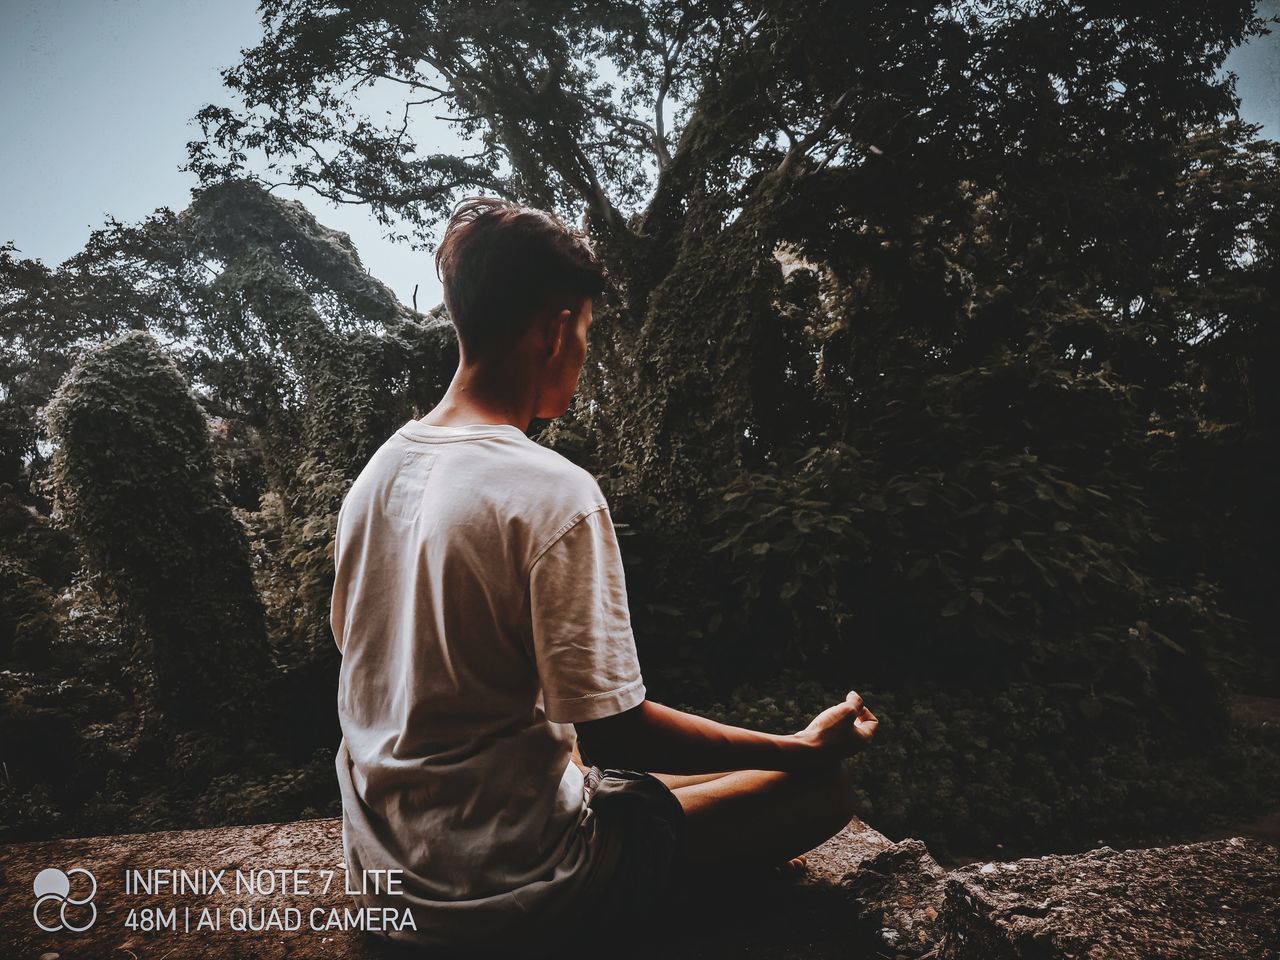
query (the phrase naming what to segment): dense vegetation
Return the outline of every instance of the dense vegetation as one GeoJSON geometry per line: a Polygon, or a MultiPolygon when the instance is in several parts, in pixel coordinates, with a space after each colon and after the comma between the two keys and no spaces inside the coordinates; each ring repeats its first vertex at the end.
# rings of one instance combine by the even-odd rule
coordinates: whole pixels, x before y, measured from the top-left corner
{"type": "Polygon", "coordinates": [[[265,188],[282,181],[355,203],[423,238],[463,193],[489,191],[582,217],[611,273],[576,407],[538,436],[600,477],[620,528],[638,643],[651,696],[723,719],[788,732],[855,685],[884,718],[879,745],[855,762],[871,822],[947,850],[1067,847],[1189,829],[1275,793],[1280,743],[1232,726],[1229,692],[1277,690],[1276,649],[1262,601],[1276,566],[1265,543],[1276,441],[1280,227],[1280,147],[1237,119],[1231,85],[1216,74],[1228,49],[1259,28],[1246,2],[1162,5],[1159,16],[1106,13],[1066,1],[942,4],[541,3],[340,5],[267,0],[262,43],[225,77],[241,105],[205,108],[189,165],[203,180],[189,208],[95,231],[82,252],[55,270],[0,247],[2,512],[0,652],[0,825],[11,836],[237,821],[333,810],[335,648],[327,624],[333,520],[347,486],[386,435],[439,398],[457,357],[446,316],[409,310],[365,271],[348,239],[265,188]],[[413,115],[447,112],[475,146],[465,155],[430,154],[412,141],[413,115]],[[385,126],[356,112],[352,91],[402,86],[405,115],[385,126]]]}

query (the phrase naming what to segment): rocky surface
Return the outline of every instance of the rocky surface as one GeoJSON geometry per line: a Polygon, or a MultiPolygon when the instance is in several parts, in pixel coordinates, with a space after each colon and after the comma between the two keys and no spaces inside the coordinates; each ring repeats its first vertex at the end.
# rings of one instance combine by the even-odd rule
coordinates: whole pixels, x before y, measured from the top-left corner
{"type": "MultiPolygon", "coordinates": [[[[607,943],[585,944],[569,929],[565,941],[573,951],[606,950],[615,957],[661,957],[682,960],[748,957],[758,960],[874,960],[935,957],[950,960],[1186,958],[1280,960],[1280,851],[1260,841],[1236,839],[1156,850],[1094,853],[971,866],[946,874],[917,840],[892,842],[857,819],[808,855],[803,875],[706,876],[673,916],[649,929],[621,931],[607,943]]],[[[313,929],[313,914],[323,927],[349,904],[338,820],[42,842],[0,847],[0,956],[30,960],[140,960],[324,958],[366,960],[393,956],[357,930],[313,929]],[[221,873],[222,891],[125,890],[126,871],[170,867],[205,879],[221,873]],[[233,929],[262,925],[261,914],[231,915],[245,908],[295,912],[301,929],[233,929]],[[200,929],[203,910],[220,911],[219,930],[200,929]],[[235,890],[237,871],[262,885],[257,891],[235,890]],[[90,881],[76,869],[88,870],[98,881],[91,906],[74,902],[86,899],[90,881]]]]}
{"type": "Polygon", "coordinates": [[[704,895],[693,898],[678,912],[650,931],[632,931],[627,940],[609,944],[612,950],[622,946],[621,957],[661,957],[671,960],[717,960],[740,957],[758,960],[868,960],[917,954],[885,947],[886,940],[908,941],[910,926],[899,920],[888,904],[869,904],[865,911],[852,901],[847,882],[869,863],[887,864],[899,846],[855,818],[840,833],[806,855],[805,871],[800,876],[766,875],[706,878],[704,895]]]}
{"type": "Polygon", "coordinates": [[[951,873],[945,881],[944,933],[939,960],[1154,960],[1168,957],[1198,960],[1276,960],[1280,957],[1280,850],[1254,839],[1235,838],[1159,849],[1116,851],[1106,847],[1077,856],[1054,856],[969,866],[951,873]]]}
{"type": "Polygon", "coordinates": [[[879,851],[856,866],[842,881],[852,908],[863,921],[876,930],[878,940],[888,955],[914,957],[929,952],[941,938],[941,912],[943,904],[943,882],[946,874],[919,840],[907,839],[879,851]]]}
{"type": "MultiPolygon", "coordinates": [[[[131,960],[331,958],[335,960],[372,960],[393,955],[356,931],[309,929],[312,910],[326,923],[331,909],[347,907],[339,820],[314,821],[29,843],[0,847],[0,956],[35,960],[131,960]],[[126,871],[149,868],[221,871],[222,891],[144,894],[125,890],[126,871]],[[234,930],[233,908],[297,910],[302,929],[234,930]],[[95,920],[87,930],[44,932],[35,924],[35,878],[50,867],[63,872],[70,884],[46,899],[37,913],[46,926],[82,927],[95,920]],[[303,889],[277,872],[275,892],[246,894],[234,889],[235,872],[290,871],[309,880],[303,889]],[[64,918],[60,898],[82,900],[89,882],[76,868],[88,870],[98,881],[92,908],[69,903],[64,918]],[[197,929],[203,909],[221,910],[219,930],[197,929]]],[[[690,903],[670,927],[628,932],[609,948],[616,957],[635,947],[646,953],[661,945],[664,956],[687,958],[739,956],[766,958],[874,958],[873,941],[858,913],[850,910],[841,881],[867,860],[893,847],[891,841],[858,820],[808,855],[804,876],[744,878],[736,885],[722,878],[707,878],[707,896],[690,903]]]]}
{"type": "MultiPolygon", "coordinates": [[[[200,957],[247,958],[365,958],[375,956],[356,935],[324,932],[238,931],[229,929],[232,907],[298,909],[305,917],[313,908],[345,907],[340,820],[318,820],[292,823],[27,843],[0,848],[0,943],[5,957],[35,960],[58,953],[60,960],[177,960],[200,957]],[[238,895],[233,887],[225,893],[130,893],[125,890],[126,870],[152,868],[224,870],[221,885],[228,888],[235,871],[310,870],[310,890],[238,895]],[[86,877],[69,873],[76,868],[89,870],[96,879],[96,920],[88,930],[44,932],[35,924],[35,877],[50,867],[70,874],[70,898],[83,899],[86,877]],[[198,930],[200,909],[222,909],[219,931],[198,930]],[[176,929],[155,929],[158,909],[166,925],[172,909],[176,929]],[[320,891],[329,870],[330,892],[320,891]],[[191,930],[186,930],[189,909],[191,930]]],[[[46,926],[57,927],[64,919],[73,927],[83,927],[91,918],[88,907],[68,906],[65,919],[56,899],[42,904],[38,914],[46,926]]]]}

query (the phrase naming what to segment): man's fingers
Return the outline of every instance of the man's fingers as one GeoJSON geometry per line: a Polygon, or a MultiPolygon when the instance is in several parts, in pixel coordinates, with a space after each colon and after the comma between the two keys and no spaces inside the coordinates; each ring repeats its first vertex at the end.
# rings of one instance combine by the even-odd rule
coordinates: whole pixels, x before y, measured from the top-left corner
{"type": "Polygon", "coordinates": [[[864,703],[862,698],[857,692],[851,690],[846,697],[846,701],[852,708],[855,714],[860,713],[864,708],[864,703]]]}
{"type": "Polygon", "coordinates": [[[868,741],[872,738],[878,729],[878,720],[872,712],[864,707],[855,723],[855,727],[859,732],[862,737],[868,741]]]}
{"type": "Polygon", "coordinates": [[[867,708],[861,696],[855,691],[849,691],[845,700],[828,708],[817,715],[801,733],[835,728],[844,725],[851,717],[856,724],[861,722],[861,718],[868,716],[874,717],[867,708]]]}

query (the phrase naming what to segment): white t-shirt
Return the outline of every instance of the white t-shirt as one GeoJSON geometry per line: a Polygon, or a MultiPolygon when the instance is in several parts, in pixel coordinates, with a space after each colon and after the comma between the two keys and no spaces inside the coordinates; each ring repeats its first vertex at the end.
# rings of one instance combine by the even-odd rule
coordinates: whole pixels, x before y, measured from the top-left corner
{"type": "Polygon", "coordinates": [[[412,419],[396,431],[371,458],[342,502],[335,534],[331,627],[343,654],[337,701],[343,737],[336,763],[343,804],[344,846],[353,890],[366,870],[403,869],[405,895],[357,897],[362,905],[412,909],[417,930],[390,934],[392,938],[427,944],[513,943],[528,947],[560,934],[618,858],[618,841],[584,802],[583,774],[570,758],[576,735],[573,725],[638,706],[645,696],[628,610],[620,553],[605,498],[592,475],[510,425],[434,426],[412,419]]]}

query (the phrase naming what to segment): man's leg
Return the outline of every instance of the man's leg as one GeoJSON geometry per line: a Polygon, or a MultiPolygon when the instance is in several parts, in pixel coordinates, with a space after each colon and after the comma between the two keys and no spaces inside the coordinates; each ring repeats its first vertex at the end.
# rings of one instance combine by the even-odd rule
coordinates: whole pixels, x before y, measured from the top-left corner
{"type": "MultiPolygon", "coordinates": [[[[706,870],[769,868],[783,864],[817,846],[841,830],[855,816],[853,787],[841,764],[834,764],[824,769],[802,773],[750,770],[692,778],[695,782],[672,787],[686,814],[684,869],[695,877],[706,870]]],[[[670,775],[656,775],[665,782],[670,775]]]]}
{"type": "Polygon", "coordinates": [[[686,775],[659,773],[652,773],[652,775],[663,782],[668,788],[673,790],[718,779],[726,776],[736,771],[726,771],[726,772],[692,775],[686,775]]]}
{"type": "Polygon", "coordinates": [[[680,800],[686,816],[685,869],[694,873],[709,867],[739,866],[747,868],[787,866],[802,868],[805,854],[838,832],[855,816],[853,786],[839,763],[825,769],[803,773],[752,770],[686,775],[652,772],[680,800]]]}

